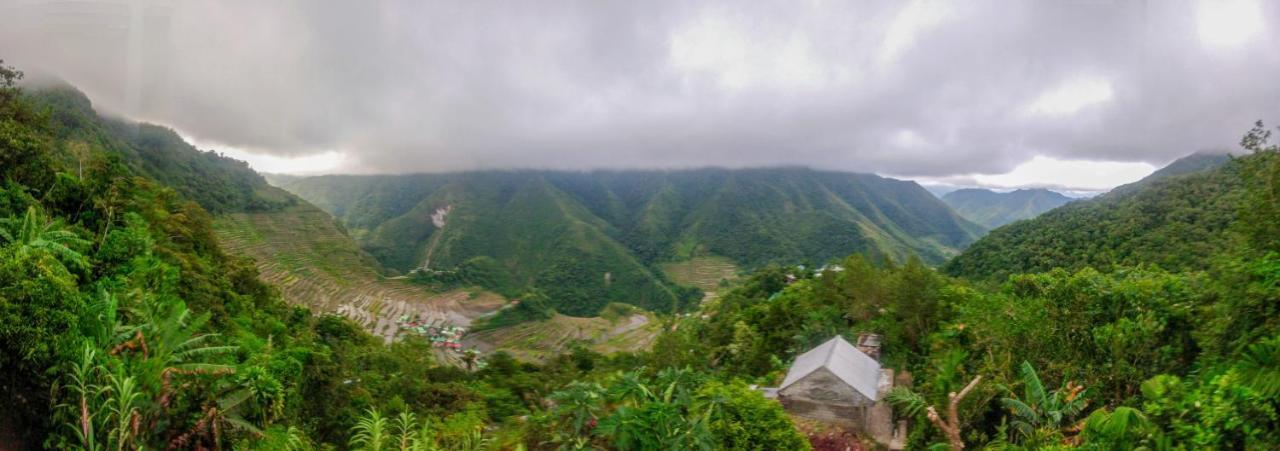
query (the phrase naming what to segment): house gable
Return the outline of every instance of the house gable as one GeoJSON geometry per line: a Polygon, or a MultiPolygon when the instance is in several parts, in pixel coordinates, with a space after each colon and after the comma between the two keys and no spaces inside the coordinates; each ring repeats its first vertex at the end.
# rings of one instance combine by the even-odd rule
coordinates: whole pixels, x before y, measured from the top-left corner
{"type": "Polygon", "coordinates": [[[881,372],[880,363],[865,354],[839,336],[837,336],[797,357],[790,368],[780,389],[780,394],[794,384],[822,369],[839,381],[837,383],[853,388],[864,398],[874,402],[878,397],[878,388],[881,372]]]}

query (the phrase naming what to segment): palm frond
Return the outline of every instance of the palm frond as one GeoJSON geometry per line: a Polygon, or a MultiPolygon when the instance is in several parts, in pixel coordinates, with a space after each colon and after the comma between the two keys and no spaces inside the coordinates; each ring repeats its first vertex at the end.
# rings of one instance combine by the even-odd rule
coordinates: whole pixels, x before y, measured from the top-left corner
{"type": "Polygon", "coordinates": [[[1268,339],[1264,339],[1247,347],[1243,353],[1238,369],[1242,375],[1244,383],[1252,389],[1269,398],[1280,396],[1280,335],[1268,339]]]}
{"type": "Polygon", "coordinates": [[[221,411],[229,411],[234,409],[249,399],[252,398],[253,394],[250,390],[244,389],[240,389],[218,400],[218,406],[221,411]]]}
{"type": "Polygon", "coordinates": [[[236,429],[244,431],[260,437],[264,434],[258,427],[238,416],[230,415],[226,415],[221,418],[222,421],[236,429]]]}
{"type": "Polygon", "coordinates": [[[238,346],[229,346],[210,346],[184,350],[174,354],[174,358],[179,361],[185,361],[196,357],[200,357],[233,353],[239,350],[238,346]]]}
{"type": "Polygon", "coordinates": [[[905,417],[917,417],[925,412],[928,406],[926,401],[923,396],[905,387],[900,387],[893,388],[887,395],[886,400],[902,413],[905,417]]]}
{"type": "Polygon", "coordinates": [[[192,373],[213,374],[232,373],[235,371],[235,367],[231,365],[204,363],[185,363],[172,366],[174,368],[186,372],[192,373]]]}
{"type": "Polygon", "coordinates": [[[1025,361],[1020,366],[1020,371],[1025,394],[1024,399],[1028,402],[1035,405],[1041,405],[1045,403],[1048,398],[1047,392],[1043,385],[1034,368],[1029,362],[1025,361]]]}
{"type": "Polygon", "coordinates": [[[1002,406],[1011,411],[1015,417],[1022,419],[1030,419],[1033,423],[1039,416],[1038,412],[1031,406],[1018,399],[1010,398],[1002,398],[1000,402],[1002,406]]]}

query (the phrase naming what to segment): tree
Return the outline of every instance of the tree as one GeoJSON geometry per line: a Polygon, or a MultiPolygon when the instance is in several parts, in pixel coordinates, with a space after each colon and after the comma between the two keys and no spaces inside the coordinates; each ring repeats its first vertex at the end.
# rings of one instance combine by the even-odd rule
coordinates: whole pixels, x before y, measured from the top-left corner
{"type": "Polygon", "coordinates": [[[463,357],[463,361],[468,371],[474,371],[477,362],[479,357],[478,351],[474,349],[467,349],[464,353],[463,357]]]}
{"type": "Polygon", "coordinates": [[[950,447],[953,451],[963,450],[965,446],[962,436],[961,422],[959,416],[959,405],[981,381],[982,376],[978,376],[973,379],[958,393],[952,391],[948,395],[948,402],[945,419],[939,414],[934,406],[927,404],[923,397],[904,387],[895,388],[889,395],[888,400],[909,416],[914,416],[923,411],[931,423],[941,431],[947,439],[950,447]]]}
{"type": "Polygon", "coordinates": [[[715,439],[715,449],[738,450],[770,449],[783,450],[807,450],[810,446],[804,436],[800,434],[778,403],[764,398],[761,393],[741,382],[723,383],[714,381],[705,385],[698,391],[697,398],[703,405],[714,406],[709,425],[710,433],[715,439]]]}
{"type": "Polygon", "coordinates": [[[587,435],[595,426],[600,413],[603,409],[604,389],[598,384],[575,381],[560,391],[553,393],[548,397],[555,403],[552,413],[557,417],[565,420],[561,429],[571,435],[579,437],[587,435]]]}
{"type": "Polygon", "coordinates": [[[48,408],[49,385],[57,375],[49,369],[63,366],[62,362],[75,360],[80,350],[80,322],[85,310],[84,300],[76,283],[76,277],[43,245],[27,246],[21,243],[11,242],[0,247],[0,371],[0,393],[4,402],[16,411],[41,411],[48,408]]]}

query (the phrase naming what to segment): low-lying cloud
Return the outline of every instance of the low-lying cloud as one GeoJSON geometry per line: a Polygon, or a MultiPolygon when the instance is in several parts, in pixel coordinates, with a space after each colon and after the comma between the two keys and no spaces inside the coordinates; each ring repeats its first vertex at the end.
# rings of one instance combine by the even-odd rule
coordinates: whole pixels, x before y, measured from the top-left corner
{"type": "Polygon", "coordinates": [[[0,6],[0,58],[21,68],[52,72],[86,90],[101,108],[172,126],[196,141],[277,159],[339,154],[340,171],[389,173],[513,167],[564,168],[800,165],[943,180],[973,174],[1004,174],[1033,159],[1163,164],[1195,150],[1232,148],[1255,119],[1275,118],[1280,109],[1280,6],[1270,2],[1114,1],[1041,2],[823,1],[739,2],[460,2],[180,1],[140,0],[133,2],[12,2],[0,6]]]}

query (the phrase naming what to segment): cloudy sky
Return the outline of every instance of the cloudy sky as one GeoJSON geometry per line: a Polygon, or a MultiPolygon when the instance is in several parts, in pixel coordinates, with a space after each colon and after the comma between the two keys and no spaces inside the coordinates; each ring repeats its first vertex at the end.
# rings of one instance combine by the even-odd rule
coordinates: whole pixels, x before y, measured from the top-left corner
{"type": "Polygon", "coordinates": [[[525,167],[578,169],[597,168],[796,165],[885,174],[928,182],[1000,187],[1043,186],[1089,191],[1131,181],[1180,156],[1196,151],[1232,149],[1255,119],[1280,120],[1280,3],[1244,0],[1174,1],[742,1],[425,1],[343,2],[235,0],[59,1],[0,0],[0,58],[25,70],[54,74],[83,88],[101,109],[171,126],[200,146],[237,156],[265,171],[379,173],[525,167]]]}

